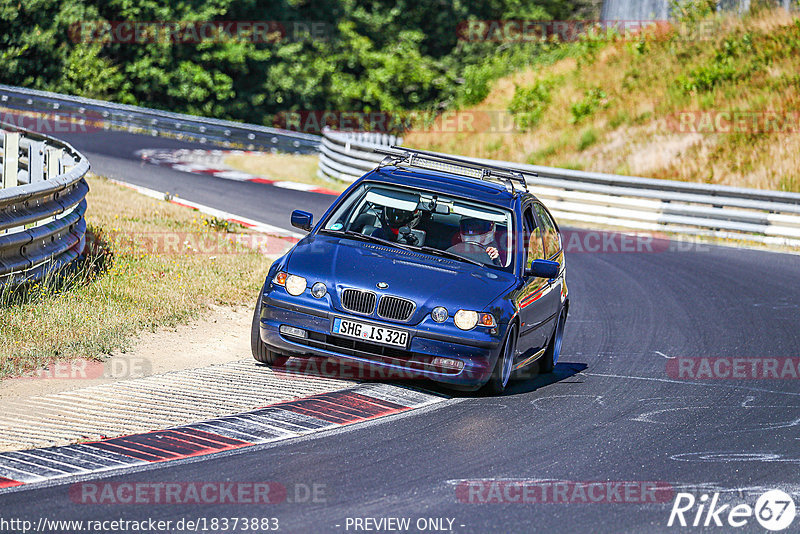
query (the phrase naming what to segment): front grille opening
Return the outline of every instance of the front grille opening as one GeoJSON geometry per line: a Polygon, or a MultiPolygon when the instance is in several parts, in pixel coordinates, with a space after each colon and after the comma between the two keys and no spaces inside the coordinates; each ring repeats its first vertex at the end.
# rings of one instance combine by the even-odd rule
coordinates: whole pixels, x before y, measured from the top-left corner
{"type": "Polygon", "coordinates": [[[411,316],[415,308],[415,303],[409,300],[391,296],[383,296],[380,301],[378,308],[378,316],[386,319],[402,321],[407,321],[411,316]]]}
{"type": "Polygon", "coordinates": [[[353,289],[345,289],[342,293],[342,298],[341,300],[343,308],[354,313],[369,315],[374,312],[377,298],[375,293],[353,289]]]}
{"type": "Polygon", "coordinates": [[[425,371],[423,370],[434,371],[444,374],[458,374],[459,371],[432,366],[432,356],[422,355],[398,348],[379,345],[317,332],[309,331],[307,339],[293,338],[289,341],[294,343],[373,361],[377,363],[388,363],[402,366],[410,370],[425,371]]]}
{"type": "Polygon", "coordinates": [[[402,349],[374,344],[352,339],[342,338],[330,335],[328,335],[326,341],[328,344],[336,347],[349,349],[378,356],[385,356],[390,358],[406,360],[410,359],[412,353],[402,349]]]}

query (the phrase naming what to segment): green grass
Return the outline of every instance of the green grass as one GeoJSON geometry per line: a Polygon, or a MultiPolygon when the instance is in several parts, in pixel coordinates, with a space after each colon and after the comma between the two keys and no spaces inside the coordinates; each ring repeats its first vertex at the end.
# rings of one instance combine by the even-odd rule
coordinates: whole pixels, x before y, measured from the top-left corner
{"type": "Polygon", "coordinates": [[[585,150],[589,147],[595,144],[598,140],[598,134],[595,129],[590,127],[583,132],[579,141],[577,149],[581,152],[585,150]]]}
{"type": "Polygon", "coordinates": [[[775,3],[761,2],[743,17],[716,14],[712,0],[698,0],[676,6],[679,24],[662,25],[632,38],[607,34],[560,46],[560,60],[519,68],[513,74],[495,83],[482,102],[472,105],[470,111],[504,114],[518,126],[515,132],[445,132],[433,137],[411,131],[404,137],[409,146],[457,154],[611,173],[621,169],[638,176],[800,192],[797,176],[800,165],[800,131],[759,130],[739,133],[721,130],[697,132],[678,129],[676,117],[707,112],[718,118],[731,111],[743,111],[764,118],[772,113],[797,114],[800,109],[800,16],[766,8],[775,3]],[[504,135],[502,144],[495,138],[504,135]]]}
{"type": "Polygon", "coordinates": [[[149,198],[96,177],[90,177],[87,220],[90,224],[88,258],[62,273],[50,275],[42,282],[0,291],[0,379],[36,369],[52,361],[79,358],[101,359],[113,351],[130,349],[138,333],[163,327],[173,327],[199,317],[209,310],[211,305],[252,305],[271,261],[262,254],[230,240],[239,229],[216,225],[192,210],[149,198]]]}

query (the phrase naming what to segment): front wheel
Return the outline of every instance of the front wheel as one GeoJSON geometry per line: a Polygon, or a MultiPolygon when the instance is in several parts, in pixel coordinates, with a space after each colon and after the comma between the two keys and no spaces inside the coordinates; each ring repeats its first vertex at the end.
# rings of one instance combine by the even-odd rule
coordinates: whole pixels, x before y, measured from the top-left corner
{"type": "Polygon", "coordinates": [[[513,369],[517,343],[517,328],[514,324],[509,330],[504,346],[493,371],[490,379],[485,388],[487,392],[495,395],[499,395],[504,393],[509,383],[513,369]]]}
{"type": "Polygon", "coordinates": [[[251,351],[255,360],[268,365],[272,365],[279,361],[280,356],[273,351],[268,350],[267,346],[262,341],[260,335],[260,319],[262,304],[263,287],[258,296],[252,321],[251,328],[251,351]]]}
{"type": "Polygon", "coordinates": [[[554,370],[554,366],[558,359],[560,354],[564,332],[564,328],[567,316],[567,311],[564,307],[560,314],[552,337],[545,352],[539,360],[539,374],[550,373],[554,370]]]}

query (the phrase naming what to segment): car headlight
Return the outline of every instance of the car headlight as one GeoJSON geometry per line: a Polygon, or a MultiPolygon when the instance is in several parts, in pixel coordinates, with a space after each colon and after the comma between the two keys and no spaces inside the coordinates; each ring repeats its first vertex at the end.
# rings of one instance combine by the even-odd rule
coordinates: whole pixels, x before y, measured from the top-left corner
{"type": "Polygon", "coordinates": [[[312,296],[318,299],[324,297],[327,292],[327,288],[325,284],[321,282],[317,282],[312,285],[311,292],[312,296]]]}
{"type": "Polygon", "coordinates": [[[475,311],[463,310],[459,310],[454,317],[454,321],[457,327],[463,330],[469,330],[473,328],[477,325],[485,327],[496,327],[496,322],[494,316],[489,313],[480,313],[475,311]]]}
{"type": "Polygon", "coordinates": [[[469,330],[475,327],[478,321],[478,313],[474,311],[460,310],[454,315],[454,321],[457,327],[463,330],[469,330]]]}
{"type": "Polygon", "coordinates": [[[440,306],[433,309],[431,313],[431,316],[434,321],[438,323],[441,323],[447,320],[448,316],[448,312],[446,308],[440,306]]]}
{"type": "Polygon", "coordinates": [[[307,286],[307,280],[304,278],[296,275],[292,275],[280,270],[273,279],[274,284],[285,287],[287,291],[290,295],[297,296],[301,295],[305,290],[307,286]]]}
{"type": "Polygon", "coordinates": [[[307,281],[305,278],[295,275],[288,275],[285,282],[285,286],[286,290],[290,295],[297,296],[301,295],[305,290],[307,286],[307,281]]]}

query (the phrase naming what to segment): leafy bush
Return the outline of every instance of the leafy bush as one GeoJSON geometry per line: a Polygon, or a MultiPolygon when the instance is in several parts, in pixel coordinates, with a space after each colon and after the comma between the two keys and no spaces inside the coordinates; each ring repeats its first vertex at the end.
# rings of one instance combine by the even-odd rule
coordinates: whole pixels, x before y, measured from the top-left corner
{"type": "Polygon", "coordinates": [[[753,39],[751,33],[745,33],[741,38],[729,37],[725,39],[712,58],[687,74],[678,78],[679,85],[685,93],[709,91],[722,83],[745,77],[759,68],[758,58],[753,56],[753,39]]]}
{"type": "Polygon", "coordinates": [[[528,131],[535,127],[541,119],[548,107],[551,101],[551,91],[557,84],[559,80],[549,79],[537,80],[531,87],[516,87],[514,95],[509,105],[508,110],[513,116],[517,127],[524,131],[528,131]]]}
{"type": "Polygon", "coordinates": [[[575,103],[570,108],[571,114],[570,123],[576,124],[593,115],[598,109],[607,107],[609,103],[607,93],[599,87],[593,87],[586,91],[583,99],[575,103]]]}
{"type": "Polygon", "coordinates": [[[517,18],[565,19],[592,4],[591,0],[550,0],[532,5],[513,0],[431,3],[402,0],[390,3],[341,0],[254,2],[247,0],[197,0],[154,2],[147,0],[37,0],[33,2],[0,2],[0,83],[29,87],[189,113],[272,125],[278,113],[301,110],[380,111],[416,110],[477,103],[487,95],[492,81],[552,50],[548,43],[505,43],[472,41],[459,38],[459,24],[468,20],[505,20],[517,18]],[[245,40],[210,40],[197,43],[145,42],[82,42],[76,24],[86,21],[279,21],[288,29],[296,22],[325,21],[324,39],[291,32],[278,42],[253,42],[245,40]]]}
{"type": "Polygon", "coordinates": [[[675,20],[685,23],[696,23],[705,19],[711,16],[716,12],[718,0],[671,0],[670,5],[670,13],[675,20]]]}

